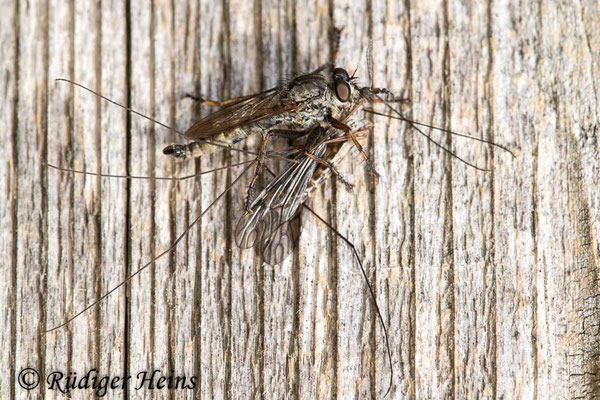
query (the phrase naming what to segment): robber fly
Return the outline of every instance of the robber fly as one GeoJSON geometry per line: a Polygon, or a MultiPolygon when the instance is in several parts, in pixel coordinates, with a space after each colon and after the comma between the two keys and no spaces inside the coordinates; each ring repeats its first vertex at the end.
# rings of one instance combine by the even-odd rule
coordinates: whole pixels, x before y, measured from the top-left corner
{"type": "Polygon", "coordinates": [[[348,126],[341,120],[346,119],[359,109],[363,102],[377,100],[378,94],[392,95],[386,89],[362,87],[355,84],[356,77],[352,76],[343,68],[335,68],[330,72],[330,64],[325,64],[314,71],[283,82],[278,86],[253,95],[238,97],[222,102],[198,99],[208,104],[223,107],[219,110],[198,121],[182,135],[192,142],[187,144],[172,144],[164,148],[163,153],[171,156],[178,160],[207,155],[217,150],[216,144],[223,146],[231,146],[240,142],[250,136],[261,134],[262,140],[253,177],[247,189],[246,204],[246,211],[250,211],[256,184],[264,166],[269,141],[272,136],[294,139],[307,135],[317,127],[332,127],[347,133],[365,160],[370,171],[377,176],[372,164],[348,126]]]}

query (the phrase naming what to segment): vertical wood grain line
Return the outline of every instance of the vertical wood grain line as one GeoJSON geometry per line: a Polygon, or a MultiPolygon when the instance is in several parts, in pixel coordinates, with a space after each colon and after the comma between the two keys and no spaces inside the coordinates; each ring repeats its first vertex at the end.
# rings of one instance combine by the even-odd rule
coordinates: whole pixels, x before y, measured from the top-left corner
{"type": "MultiPolygon", "coordinates": [[[[252,267],[259,269],[256,271],[258,290],[258,304],[257,306],[259,326],[258,331],[258,339],[257,351],[261,354],[257,357],[259,365],[256,378],[258,382],[256,386],[257,393],[264,393],[265,389],[264,383],[265,379],[265,317],[266,313],[265,310],[266,306],[265,301],[265,275],[263,265],[257,264],[252,267]]],[[[258,87],[260,91],[265,89],[263,50],[262,7],[262,0],[253,0],[253,28],[254,40],[256,48],[255,60],[256,66],[256,76],[253,78],[258,80],[258,87]]],[[[231,219],[233,223],[235,217],[232,210],[231,219]]],[[[231,231],[227,237],[229,239],[233,238],[231,231]]],[[[232,242],[231,247],[235,248],[235,244],[232,242]]]]}
{"type": "MultiPolygon", "coordinates": [[[[97,178],[95,191],[94,208],[95,213],[92,217],[95,223],[95,244],[94,272],[95,282],[94,281],[95,302],[102,294],[102,264],[103,260],[102,247],[102,231],[101,233],[102,216],[100,211],[102,208],[102,198],[101,194],[102,184],[101,179],[97,178]]],[[[95,52],[94,56],[95,60],[95,67],[96,84],[94,89],[97,93],[101,93],[102,83],[102,10],[100,2],[96,2],[95,11],[96,16],[95,23],[96,34],[95,52]]],[[[101,310],[100,306],[95,306],[92,312],[94,316],[94,320],[96,324],[94,331],[94,342],[90,349],[90,359],[94,365],[99,365],[101,352],[100,348],[101,332],[103,328],[102,323],[101,310]]],[[[101,98],[95,95],[96,105],[95,135],[94,137],[96,154],[95,158],[97,161],[96,172],[101,173],[103,167],[101,153],[101,123],[102,117],[101,98]]]]}
{"type": "MultiPolygon", "coordinates": [[[[490,199],[489,207],[491,231],[490,235],[492,242],[489,250],[490,254],[489,258],[491,261],[486,261],[486,268],[492,268],[492,281],[489,288],[492,292],[490,318],[492,325],[492,336],[490,339],[492,348],[489,353],[494,355],[491,362],[493,370],[491,374],[493,377],[491,384],[492,388],[491,398],[497,398],[497,361],[498,357],[497,338],[497,298],[498,294],[496,268],[495,267],[496,254],[495,187],[495,170],[494,166],[495,154],[494,147],[490,147],[490,199]]],[[[487,20],[486,47],[488,50],[488,66],[485,77],[484,89],[486,93],[487,105],[489,112],[489,121],[486,139],[493,143],[495,134],[494,129],[495,120],[494,109],[494,62],[493,15],[493,6],[494,0],[490,0],[487,4],[487,20]]]]}
{"type": "MultiPolygon", "coordinates": [[[[338,344],[339,318],[338,309],[339,305],[338,290],[338,278],[339,264],[337,255],[339,251],[340,243],[337,236],[333,231],[329,230],[331,247],[331,254],[329,258],[329,263],[331,271],[329,287],[331,288],[331,326],[333,327],[331,336],[332,358],[332,381],[334,382],[332,395],[334,400],[338,398],[338,366],[339,362],[338,351],[338,344]]],[[[334,14],[335,6],[335,0],[328,0],[329,12],[329,47],[330,61],[335,64],[334,53],[337,43],[335,32],[336,27],[334,14]]],[[[336,229],[338,228],[337,219],[337,184],[335,177],[330,177],[329,181],[331,189],[331,201],[328,214],[326,220],[336,229]]]]}
{"type": "MultiPolygon", "coordinates": [[[[225,371],[224,388],[225,398],[231,398],[232,364],[232,354],[233,354],[231,337],[232,327],[232,276],[231,269],[233,264],[232,249],[233,234],[231,220],[233,217],[233,204],[231,191],[227,191],[225,198],[225,213],[226,219],[224,232],[226,239],[225,264],[220,263],[220,268],[230,268],[230,272],[227,274],[225,306],[225,315],[223,316],[226,325],[225,338],[223,342],[225,359],[225,371]]],[[[223,85],[221,95],[222,99],[231,98],[231,42],[229,8],[229,0],[222,0],[222,14],[223,33],[224,37],[222,41],[221,52],[221,58],[224,67],[223,76],[223,85]]],[[[226,187],[230,187],[232,180],[231,169],[227,169],[226,176],[226,187]]],[[[232,159],[231,152],[225,149],[225,164],[230,164],[232,159]]]]}
{"type": "MultiPolygon", "coordinates": [[[[132,70],[131,49],[131,5],[130,0],[125,0],[125,43],[126,41],[125,67],[126,107],[131,109],[131,74],[132,70]]],[[[131,340],[130,324],[131,320],[131,283],[126,283],[125,291],[124,334],[123,343],[124,347],[123,358],[123,372],[124,376],[129,376],[131,372],[130,364],[131,340]]],[[[132,260],[131,231],[131,182],[128,178],[125,183],[125,246],[124,256],[125,260],[124,272],[127,278],[131,273],[132,260]]],[[[132,168],[131,163],[131,139],[132,133],[131,112],[126,112],[126,127],[125,151],[126,159],[125,166],[127,175],[131,175],[132,168]]],[[[127,400],[130,396],[130,385],[124,385],[123,398],[127,400]]]]}
{"type": "Polygon", "coordinates": [[[17,277],[18,225],[17,221],[18,215],[17,211],[18,205],[18,156],[17,146],[18,128],[18,117],[19,95],[18,84],[20,75],[19,72],[20,40],[20,20],[19,15],[21,1],[15,1],[13,14],[14,18],[12,26],[14,26],[13,34],[14,40],[14,59],[13,63],[14,81],[13,88],[14,94],[12,120],[11,144],[12,148],[12,159],[10,175],[11,179],[11,225],[12,233],[11,238],[12,242],[11,249],[11,290],[9,299],[11,335],[9,377],[9,398],[15,398],[16,393],[15,380],[14,378],[16,370],[17,336],[17,327],[16,322],[18,282],[17,277]]]}
{"type": "MultiPolygon", "coordinates": [[[[383,305],[383,302],[377,298],[378,289],[377,258],[377,248],[379,244],[376,240],[376,191],[375,184],[371,178],[371,174],[365,164],[365,176],[367,177],[369,216],[369,225],[370,235],[373,240],[369,248],[373,262],[371,267],[371,271],[367,271],[367,276],[376,298],[369,299],[369,304],[368,308],[370,316],[370,336],[369,344],[373,352],[373,361],[371,365],[369,373],[370,377],[370,391],[372,399],[377,397],[377,362],[378,348],[377,344],[380,338],[384,340],[383,346],[385,352],[387,351],[385,339],[383,339],[383,331],[379,337],[377,334],[377,327],[379,323],[375,303],[383,305]]],[[[367,42],[370,47],[373,42],[373,7],[372,0],[366,0],[367,26],[367,42]]],[[[368,155],[372,163],[375,164],[375,146],[374,131],[372,131],[367,140],[368,155]]],[[[383,320],[389,333],[387,334],[392,334],[385,311],[388,307],[380,307],[383,320]]],[[[367,59],[367,70],[373,71],[372,60],[367,59]]],[[[364,117],[373,125],[374,119],[372,114],[364,117]]],[[[368,76],[372,81],[366,82],[369,87],[373,85],[373,76],[368,76]]],[[[385,369],[380,372],[385,375],[385,369]]],[[[358,65],[362,60],[357,60],[358,65]]],[[[392,364],[394,355],[392,352],[392,364]]],[[[387,382],[387,379],[382,380],[387,382]]]]}
{"type": "MultiPolygon", "coordinates": [[[[43,80],[44,84],[43,89],[43,105],[35,112],[44,114],[40,118],[43,128],[43,141],[40,145],[39,156],[39,171],[41,187],[41,208],[40,223],[39,264],[41,276],[41,280],[40,290],[38,296],[38,303],[40,319],[38,327],[38,357],[40,368],[38,371],[40,374],[40,382],[45,382],[46,376],[46,335],[44,334],[47,325],[46,300],[48,276],[47,277],[48,263],[47,257],[48,251],[48,185],[47,170],[43,163],[48,157],[47,152],[48,144],[48,85],[49,63],[49,1],[45,0],[43,4],[43,14],[39,16],[42,21],[41,26],[42,26],[44,46],[43,48],[42,59],[44,75],[43,80]]],[[[41,389],[42,397],[45,397],[46,389],[45,385],[40,385],[41,389]]]]}
{"type": "MultiPolygon", "coordinates": [[[[70,20],[69,27],[69,64],[68,79],[74,79],[75,63],[75,0],[69,0],[69,16],[70,20]]],[[[65,147],[69,150],[67,161],[68,163],[67,168],[74,168],[73,146],[74,142],[74,123],[73,119],[74,99],[74,93],[75,89],[74,85],[70,85],[68,97],[70,117],[68,120],[68,142],[65,147]]],[[[74,352],[73,351],[73,340],[74,336],[71,323],[64,327],[66,333],[67,353],[67,365],[66,369],[68,374],[73,371],[74,352]]],[[[74,185],[70,183],[69,188],[69,216],[70,214],[68,240],[74,241],[75,196],[74,185]]],[[[75,258],[74,247],[70,246],[68,265],[70,265],[67,274],[70,289],[74,287],[74,262],[75,258]]],[[[65,303],[65,310],[73,308],[73,295],[70,300],[64,299],[65,303]]],[[[63,254],[61,249],[58,254],[63,254]]],[[[62,240],[58,243],[62,246],[62,240]]]]}
{"type": "MultiPolygon", "coordinates": [[[[198,379],[194,394],[194,398],[200,398],[202,393],[202,339],[202,320],[203,316],[202,311],[202,270],[203,262],[202,257],[197,257],[194,269],[194,278],[193,299],[194,303],[192,320],[193,340],[193,355],[194,359],[193,366],[194,370],[193,373],[198,379]]],[[[202,58],[199,53],[200,53],[202,37],[201,32],[201,0],[196,0],[196,8],[198,11],[194,37],[198,40],[192,63],[192,72],[196,82],[195,88],[197,93],[202,93],[201,80],[201,72],[202,58]]],[[[194,191],[198,191],[197,196],[197,200],[200,204],[198,212],[202,212],[202,185],[197,182],[194,186],[194,191]]],[[[196,233],[198,238],[197,243],[200,246],[203,241],[202,219],[201,218],[196,228],[196,233]]],[[[195,121],[200,114],[200,104],[196,104],[192,113],[195,121]]],[[[199,173],[201,170],[200,158],[194,160],[195,167],[194,172],[199,173]]],[[[202,252],[199,246],[194,249],[200,254],[202,252]]]]}
{"type": "MultiPolygon", "coordinates": [[[[450,369],[451,376],[450,380],[452,387],[448,390],[456,396],[456,372],[455,357],[456,345],[455,347],[456,325],[455,268],[454,245],[453,189],[452,183],[453,173],[453,161],[449,154],[445,154],[444,159],[445,193],[444,238],[447,253],[441,257],[448,260],[448,283],[447,292],[443,295],[449,297],[448,301],[448,305],[450,309],[450,325],[448,328],[448,345],[450,369]]],[[[449,130],[452,130],[451,119],[451,96],[452,96],[450,84],[451,78],[451,51],[449,41],[450,28],[449,27],[449,19],[448,0],[443,0],[443,6],[444,10],[443,15],[444,45],[443,56],[442,85],[443,89],[442,96],[442,122],[444,127],[449,130]]],[[[452,150],[452,134],[446,133],[446,147],[452,150]]]]}
{"type": "MultiPolygon", "coordinates": [[[[410,368],[411,373],[410,380],[410,392],[412,396],[416,396],[416,317],[416,280],[415,267],[416,257],[415,250],[416,246],[415,205],[415,195],[414,162],[412,132],[408,128],[405,132],[405,141],[410,141],[409,150],[407,157],[407,173],[409,174],[408,181],[410,182],[409,191],[409,222],[410,226],[409,239],[410,245],[408,267],[412,269],[411,278],[409,319],[411,317],[409,342],[410,368]]],[[[407,70],[406,74],[408,87],[405,91],[409,94],[409,98],[413,99],[413,70],[412,39],[411,0],[405,0],[405,7],[407,11],[407,70]]],[[[408,110],[408,118],[413,119],[412,114],[412,110],[408,110]]]]}
{"type": "MultiPolygon", "coordinates": [[[[177,348],[176,344],[174,340],[176,328],[172,315],[172,307],[167,306],[165,311],[166,315],[167,327],[167,362],[168,374],[175,370],[175,360],[177,348]]],[[[176,114],[176,85],[177,83],[175,71],[175,55],[171,52],[170,65],[171,94],[168,125],[172,127],[176,126],[175,116],[176,114]]],[[[170,227],[169,231],[170,243],[173,243],[177,235],[176,223],[177,219],[176,192],[176,187],[177,183],[172,183],[169,198],[169,215],[170,227]]],[[[175,251],[168,252],[168,280],[170,287],[170,296],[166,298],[167,304],[175,301],[176,287],[174,280],[178,278],[177,269],[177,261],[175,255],[175,251]]],[[[170,0],[170,7],[171,14],[170,23],[170,33],[172,38],[175,38],[175,0],[170,0]]],[[[188,255],[189,231],[181,244],[181,251],[188,255]]],[[[174,399],[175,392],[169,389],[168,394],[169,399],[174,399]]],[[[171,170],[173,175],[177,175],[176,171],[171,170]]],[[[156,148],[156,140],[152,148],[156,148]]]]}

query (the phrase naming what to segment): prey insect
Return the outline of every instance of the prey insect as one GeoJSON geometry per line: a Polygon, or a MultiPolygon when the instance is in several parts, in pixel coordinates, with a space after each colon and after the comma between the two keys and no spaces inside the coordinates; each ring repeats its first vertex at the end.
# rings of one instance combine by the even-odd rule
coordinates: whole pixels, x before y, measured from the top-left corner
{"type": "MultiPolygon", "coordinates": [[[[254,171],[246,192],[244,212],[236,223],[235,240],[240,248],[256,247],[265,261],[274,265],[281,263],[297,244],[300,229],[299,216],[302,209],[306,209],[327,225],[340,239],[349,245],[365,279],[382,327],[390,366],[390,391],[393,375],[392,358],[386,326],[357,250],[349,240],[308,207],[306,201],[312,190],[333,173],[350,192],[353,186],[336,169],[349,151],[357,152],[376,181],[378,174],[359,140],[373,130],[370,125],[353,127],[357,114],[364,112],[404,120],[423,136],[447,153],[475,168],[482,169],[470,163],[436,142],[418,126],[423,124],[407,119],[391,103],[407,103],[407,99],[397,99],[386,89],[358,85],[356,77],[343,69],[326,64],[307,74],[283,81],[275,87],[253,95],[239,97],[222,102],[200,99],[203,103],[223,107],[197,122],[181,135],[190,142],[186,144],[171,144],[162,151],[178,161],[206,155],[223,148],[250,154],[255,158],[247,162],[244,171],[200,214],[188,226],[169,248],[154,257],[126,279],[64,322],[48,331],[52,331],[66,325],[120,288],[157,260],[174,249],[206,212],[236,184],[244,173],[254,166],[254,171]],[[248,137],[261,134],[262,139],[259,151],[253,152],[233,147],[248,137]],[[278,175],[272,174],[266,165],[268,159],[284,160],[289,165],[278,175]],[[293,145],[271,151],[273,136],[293,140],[293,145]],[[266,171],[273,175],[264,188],[254,195],[260,178],[266,171]],[[383,113],[364,107],[367,104],[383,104],[389,112],[383,113]]],[[[491,142],[427,125],[426,127],[469,138],[508,150],[491,142]]],[[[167,128],[171,128],[92,91],[104,99],[167,128]]],[[[241,163],[218,169],[240,166],[241,163]]],[[[134,178],[130,176],[116,176],[123,178],[134,178]]]]}

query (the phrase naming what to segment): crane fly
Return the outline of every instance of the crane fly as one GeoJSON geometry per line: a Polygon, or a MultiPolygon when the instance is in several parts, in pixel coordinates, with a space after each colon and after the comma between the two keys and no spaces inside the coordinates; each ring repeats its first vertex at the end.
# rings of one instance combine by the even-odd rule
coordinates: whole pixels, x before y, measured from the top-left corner
{"type": "MultiPolygon", "coordinates": [[[[408,104],[408,100],[396,98],[386,89],[359,85],[355,76],[342,68],[333,68],[331,64],[326,64],[311,72],[281,81],[279,85],[256,94],[243,96],[220,102],[189,96],[210,106],[220,106],[219,110],[199,120],[184,133],[175,131],[190,142],[185,144],[175,143],[164,148],[163,153],[179,161],[204,156],[223,148],[250,154],[255,159],[203,172],[199,175],[246,164],[246,168],[202,213],[198,215],[167,249],[153,258],[119,284],[61,324],[47,331],[53,331],[66,325],[104,299],[164,255],[173,250],[205,213],[237,183],[245,172],[254,166],[254,172],[247,189],[244,209],[236,224],[235,243],[242,249],[253,247],[261,254],[264,261],[272,265],[280,264],[297,245],[300,229],[299,217],[302,209],[308,210],[349,246],[365,280],[383,331],[390,371],[388,393],[391,388],[393,375],[392,358],[386,326],[358,252],[353,244],[342,234],[312,210],[305,202],[309,195],[333,173],[350,193],[353,187],[336,169],[350,151],[359,154],[376,182],[378,174],[360,142],[372,129],[372,125],[354,126],[355,122],[365,120],[357,116],[361,112],[404,121],[430,142],[445,152],[475,169],[486,170],[467,161],[434,140],[419,127],[424,127],[467,138],[500,148],[512,154],[507,148],[483,139],[466,135],[407,119],[392,103],[408,104]],[[257,153],[233,147],[248,137],[261,135],[261,144],[257,153]],[[288,163],[281,173],[275,175],[264,163],[269,159],[283,160],[288,163]],[[287,138],[293,144],[274,150],[270,150],[271,137],[287,138]],[[256,186],[265,169],[272,176],[255,197],[256,186]],[[365,104],[383,104],[387,112],[366,108],[365,104]]],[[[175,129],[116,102],[79,84],[66,79],[59,79],[83,88],[112,103],[168,129],[175,129]]],[[[63,171],[130,179],[143,177],[98,174],[57,167],[49,166],[63,171]]],[[[142,178],[179,180],[192,178],[196,175],[180,178],[162,177],[142,178]]]]}

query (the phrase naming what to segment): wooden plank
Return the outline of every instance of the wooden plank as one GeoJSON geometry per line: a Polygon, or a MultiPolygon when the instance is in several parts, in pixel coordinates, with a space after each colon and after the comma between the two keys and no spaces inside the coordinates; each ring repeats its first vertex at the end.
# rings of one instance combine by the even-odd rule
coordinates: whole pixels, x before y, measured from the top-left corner
{"type": "MultiPolygon", "coordinates": [[[[375,260],[377,297],[389,332],[394,376],[390,398],[415,398],[415,295],[414,250],[415,243],[414,230],[414,160],[411,146],[422,145],[422,141],[402,122],[381,117],[374,117],[373,153],[376,169],[383,175],[375,190],[374,207],[375,260]]],[[[398,97],[410,97],[412,92],[410,25],[410,15],[404,4],[392,1],[379,4],[374,2],[372,19],[373,29],[372,39],[373,51],[373,85],[387,87],[398,97]]],[[[377,362],[376,367],[378,392],[387,390],[389,367],[381,326],[376,322],[375,338],[377,345],[377,362]]],[[[368,79],[366,71],[362,71],[360,76],[368,79]]],[[[389,109],[378,107],[382,112],[389,113],[389,109]]]]}
{"type": "MultiPolygon", "coordinates": [[[[248,397],[260,396],[263,392],[271,398],[291,398],[298,389],[298,321],[299,317],[297,301],[298,295],[298,276],[299,270],[296,255],[289,257],[282,265],[272,266],[255,262],[257,293],[257,310],[262,320],[258,321],[256,342],[260,344],[260,353],[253,355],[260,365],[256,375],[258,390],[248,397]]],[[[275,0],[273,1],[254,1],[255,29],[260,29],[260,35],[257,39],[261,47],[255,49],[254,56],[257,62],[252,64],[251,70],[256,72],[260,80],[260,90],[266,89],[278,84],[281,77],[290,76],[294,73],[293,53],[295,34],[293,30],[294,2],[275,0]]],[[[285,163],[269,163],[269,168],[276,171],[286,167],[285,163]]],[[[250,143],[248,149],[257,148],[260,138],[255,138],[253,147],[250,143]]],[[[244,205],[234,200],[234,210],[244,205]]],[[[242,315],[233,315],[232,323],[242,315]]],[[[247,297],[246,302],[252,303],[253,297],[247,297]]],[[[234,215],[238,216],[242,213],[234,211],[234,215]]],[[[245,276],[250,275],[245,267],[245,276]]],[[[239,394],[244,392],[238,388],[239,394]]],[[[245,277],[244,282],[250,280],[245,277]]]]}
{"type": "MultiPolygon", "coordinates": [[[[493,173],[480,172],[459,162],[452,161],[452,208],[454,244],[454,308],[455,328],[454,337],[455,386],[454,393],[457,398],[488,398],[496,395],[496,306],[496,290],[495,269],[493,261],[494,244],[493,173]]],[[[452,22],[448,32],[450,57],[448,83],[450,128],[463,132],[475,133],[477,137],[490,140],[493,134],[491,127],[494,106],[489,102],[494,87],[490,83],[493,65],[492,40],[488,34],[492,23],[489,4],[466,5],[459,2],[450,2],[448,6],[448,18],[452,22]]],[[[489,170],[495,170],[497,164],[509,164],[514,161],[504,152],[498,149],[489,149],[487,145],[452,136],[451,141],[461,156],[489,170]]]]}
{"type": "MultiPolygon", "coordinates": [[[[73,167],[72,137],[73,133],[73,87],[65,83],[54,81],[58,78],[73,78],[74,51],[73,32],[74,8],[69,4],[52,2],[49,6],[49,24],[48,29],[49,53],[54,55],[49,58],[48,73],[48,114],[54,117],[48,119],[48,152],[47,161],[55,165],[69,168],[73,167]]],[[[71,312],[67,299],[73,298],[73,214],[73,175],[48,169],[48,276],[54,277],[48,281],[47,317],[51,324],[59,324],[64,316],[71,312]]],[[[70,329],[46,335],[47,367],[53,370],[70,369],[73,358],[73,337],[70,329]]],[[[59,398],[62,393],[55,391],[47,391],[46,398],[59,398]]]]}
{"type": "MultiPolygon", "coordinates": [[[[335,238],[336,248],[336,263],[334,273],[337,277],[336,287],[338,300],[336,316],[337,322],[337,390],[342,393],[356,393],[358,397],[382,396],[385,392],[375,388],[375,378],[372,366],[375,362],[375,316],[372,306],[372,302],[353,254],[342,240],[335,238]]],[[[337,183],[332,195],[336,202],[332,207],[333,225],[356,246],[361,257],[363,265],[371,281],[373,274],[373,244],[371,215],[372,203],[371,187],[373,179],[358,157],[352,162],[347,163],[339,170],[346,180],[355,184],[354,193],[349,193],[341,183],[337,183]]],[[[366,52],[371,27],[367,2],[357,2],[335,1],[334,6],[334,25],[341,25],[351,20],[354,28],[342,30],[339,51],[335,63],[350,71],[357,67],[362,71],[366,71],[366,52]]]]}
{"type": "MultiPolygon", "coordinates": [[[[298,347],[298,382],[297,397],[302,398],[330,398],[336,393],[337,371],[337,348],[336,344],[337,308],[336,277],[335,273],[336,263],[334,258],[333,245],[335,238],[311,213],[303,212],[301,221],[302,229],[299,241],[298,260],[298,309],[297,313],[298,347]]],[[[293,34],[295,59],[291,68],[296,73],[313,70],[331,59],[332,51],[330,37],[333,27],[330,15],[333,11],[330,4],[309,0],[296,2],[294,13],[295,30],[293,34]]],[[[315,192],[310,201],[311,208],[326,220],[331,223],[334,214],[332,208],[333,201],[332,190],[333,179],[330,179],[315,192]]]]}
{"type": "MultiPolygon", "coordinates": [[[[165,312],[164,308],[156,305],[157,288],[156,281],[156,271],[164,268],[169,264],[163,261],[152,265],[132,280],[129,289],[129,319],[127,328],[131,334],[128,346],[128,371],[133,374],[165,367],[164,363],[154,362],[155,353],[161,357],[169,351],[163,346],[157,351],[156,331],[160,321],[156,322],[157,314],[165,312]]],[[[130,104],[132,108],[154,118],[156,101],[155,90],[155,46],[153,32],[156,23],[152,1],[146,2],[131,2],[129,11],[131,16],[129,29],[131,40],[129,67],[130,104]]],[[[163,249],[157,245],[156,208],[169,207],[155,201],[157,188],[169,187],[172,183],[133,180],[129,184],[130,233],[129,250],[130,266],[127,271],[131,273],[141,268],[163,249]]],[[[141,117],[130,116],[129,164],[128,169],[133,176],[163,176],[163,170],[155,171],[160,137],[168,137],[166,130],[141,117]]],[[[149,390],[130,390],[129,397],[142,399],[152,395],[149,390]]],[[[163,230],[171,223],[168,216],[166,221],[159,222],[163,230]]]]}
{"type": "MultiPolygon", "coordinates": [[[[304,211],[301,220],[302,230],[299,242],[298,267],[298,318],[297,322],[298,336],[298,398],[328,398],[334,395],[337,378],[336,313],[337,303],[335,264],[333,249],[334,237],[313,215],[304,211]]],[[[332,11],[331,5],[316,1],[296,2],[294,13],[295,17],[294,47],[295,59],[291,69],[297,72],[313,70],[331,59],[332,53],[330,37],[333,27],[330,15],[332,11]]],[[[332,207],[332,186],[334,180],[330,179],[315,192],[310,202],[311,209],[331,223],[333,214],[332,207]]]]}
{"type": "MultiPolygon", "coordinates": [[[[128,222],[127,207],[127,182],[123,180],[110,181],[105,179],[100,182],[99,193],[99,212],[101,216],[99,233],[101,269],[97,290],[102,294],[113,288],[128,276],[127,227],[128,222]]],[[[126,14],[126,2],[122,0],[110,0],[101,2],[99,11],[100,15],[100,24],[99,57],[96,61],[101,69],[100,92],[111,93],[111,98],[122,104],[127,102],[127,23],[121,16],[126,14]]],[[[127,347],[131,336],[126,325],[126,289],[121,289],[104,302],[98,311],[98,369],[109,376],[122,376],[127,353],[127,347]]],[[[125,174],[127,170],[127,113],[122,109],[103,101],[100,108],[99,164],[103,173],[116,174],[125,174]]],[[[114,395],[128,392],[119,387],[113,390],[114,395]]]]}
{"type": "MultiPolygon", "coordinates": [[[[16,183],[16,253],[15,262],[16,279],[13,278],[15,295],[14,356],[14,370],[17,374],[22,368],[33,368],[38,371],[41,379],[45,379],[44,368],[46,363],[45,352],[45,338],[40,334],[45,331],[47,272],[46,242],[47,238],[46,193],[46,173],[41,161],[46,159],[46,112],[48,61],[47,44],[48,4],[44,2],[17,5],[18,15],[14,25],[18,27],[17,71],[15,75],[17,104],[15,149],[16,183]]],[[[16,398],[26,398],[30,393],[15,385],[14,393],[16,398]]],[[[45,385],[38,385],[31,394],[43,398],[46,391],[45,385]]]]}
{"type": "Polygon", "coordinates": [[[0,361],[5,367],[5,373],[0,379],[0,398],[15,398],[16,388],[14,382],[14,376],[19,373],[19,366],[16,362],[16,346],[17,338],[16,321],[17,303],[16,299],[17,293],[16,282],[17,276],[16,249],[17,243],[15,239],[17,223],[17,191],[16,150],[17,114],[18,44],[17,39],[19,34],[18,23],[18,8],[15,2],[8,0],[0,3],[5,23],[0,25],[0,67],[5,77],[0,86],[0,139],[3,145],[0,151],[0,250],[4,256],[0,264],[0,299],[0,307],[2,314],[0,321],[0,361]]]}
{"type": "Polygon", "coordinates": [[[511,63],[494,63],[493,139],[511,145],[517,149],[517,159],[513,162],[498,162],[494,171],[494,218],[495,244],[494,259],[497,290],[496,311],[497,315],[496,332],[497,349],[496,395],[510,397],[535,397],[537,375],[536,364],[537,345],[535,340],[536,304],[535,280],[537,271],[535,267],[535,237],[531,234],[535,215],[532,195],[535,191],[535,150],[533,114],[528,105],[536,102],[536,89],[531,79],[524,79],[526,71],[535,70],[537,58],[533,44],[537,37],[538,13],[535,5],[494,4],[492,11],[493,24],[492,36],[507,38],[497,42],[493,60],[511,59],[511,63]]]}
{"type": "MultiPolygon", "coordinates": [[[[231,278],[232,268],[229,251],[232,245],[227,236],[228,219],[230,215],[228,211],[231,203],[229,194],[212,208],[202,220],[201,243],[201,278],[200,291],[201,321],[200,325],[201,339],[201,360],[199,373],[201,398],[229,398],[231,391],[231,334],[231,278]]],[[[229,39],[225,16],[228,11],[226,2],[220,3],[200,1],[200,93],[208,98],[224,99],[231,97],[230,64],[228,49],[229,39]]],[[[231,182],[232,177],[228,171],[220,171],[201,179],[201,191],[200,202],[204,211],[218,195],[222,193],[231,182]]],[[[200,161],[201,169],[206,170],[227,164],[230,159],[225,152],[218,151],[200,161]]],[[[205,115],[212,110],[204,108],[201,113],[205,115]]]]}
{"type": "MultiPolygon", "coordinates": [[[[191,384],[191,377],[199,374],[199,344],[201,335],[198,317],[199,282],[200,264],[197,250],[200,248],[200,227],[196,226],[175,253],[175,267],[172,277],[173,296],[169,305],[172,311],[169,323],[171,324],[170,345],[172,356],[172,369],[176,375],[183,375],[187,377],[186,384],[191,384]]],[[[199,21],[199,2],[175,2],[173,13],[173,51],[172,58],[174,79],[172,100],[175,114],[170,122],[182,130],[191,125],[199,116],[195,102],[182,98],[183,92],[198,93],[198,78],[200,71],[198,44],[200,40],[199,21]]],[[[175,183],[172,206],[174,210],[175,236],[179,236],[201,211],[200,206],[196,200],[199,194],[199,180],[189,180],[175,183]]],[[[200,389],[199,385],[195,390],[179,390],[175,392],[175,398],[193,399],[199,397],[200,389]]],[[[177,175],[190,175],[196,173],[196,163],[185,163],[177,166],[177,175]]],[[[163,142],[167,139],[174,139],[166,135],[159,135],[163,142]]],[[[161,150],[162,146],[157,146],[157,151],[161,150]]]]}
{"type": "MultiPolygon", "coordinates": [[[[20,387],[17,377],[23,367],[37,368],[43,380],[52,370],[82,374],[95,367],[101,375],[116,376],[154,370],[198,379],[194,390],[111,389],[108,397],[139,398],[380,398],[387,389],[389,370],[385,344],[373,302],[349,248],[310,213],[304,213],[298,250],[280,266],[266,266],[252,250],[238,250],[234,241],[235,220],[242,214],[249,173],[202,218],[178,246],[95,308],[48,336],[39,334],[77,312],[168,247],[242,171],[241,167],[215,172],[192,181],[174,182],[108,179],[46,170],[42,161],[91,172],[157,176],[185,176],[251,157],[221,150],[205,158],[177,165],[161,154],[164,145],[181,139],[175,133],[125,111],[54,78],[69,77],[182,131],[211,109],[182,97],[187,92],[219,100],[268,88],[284,77],[313,69],[332,58],[334,27],[343,28],[336,64],[358,74],[362,84],[369,84],[369,63],[373,70],[372,83],[412,99],[411,118],[504,144],[515,151],[516,159],[500,149],[426,129],[441,144],[490,172],[479,172],[447,154],[405,124],[381,117],[363,117],[374,123],[374,133],[365,143],[382,180],[375,186],[359,157],[340,167],[340,172],[357,186],[351,195],[333,178],[311,198],[311,207],[355,243],[368,274],[389,332],[394,372],[390,398],[598,398],[600,316],[599,301],[600,174],[598,132],[600,72],[598,64],[600,13],[594,2],[374,1],[270,0],[103,2],[38,0],[29,2],[0,2],[1,14],[13,22],[0,27],[2,65],[0,131],[4,145],[0,153],[0,247],[6,255],[1,265],[0,304],[2,308],[0,358],[11,370],[0,382],[0,398],[62,398],[64,394],[42,385],[30,392],[20,387]],[[371,42],[373,58],[366,57],[371,42]]],[[[74,398],[93,396],[93,388],[72,390],[74,398]]],[[[242,148],[255,150],[261,138],[247,139],[242,148]]]]}
{"type": "MultiPolygon", "coordinates": [[[[415,254],[416,331],[415,346],[416,392],[417,398],[450,398],[455,392],[454,345],[455,316],[453,311],[455,302],[453,287],[455,282],[455,269],[453,247],[452,185],[451,180],[454,162],[436,146],[419,137],[412,149],[414,154],[415,254]]],[[[411,12],[412,85],[413,119],[449,129],[449,97],[447,85],[449,62],[447,5],[440,1],[427,1],[415,5],[411,12]]],[[[447,145],[449,141],[441,139],[440,143],[447,145]]]]}

